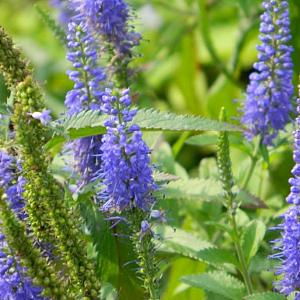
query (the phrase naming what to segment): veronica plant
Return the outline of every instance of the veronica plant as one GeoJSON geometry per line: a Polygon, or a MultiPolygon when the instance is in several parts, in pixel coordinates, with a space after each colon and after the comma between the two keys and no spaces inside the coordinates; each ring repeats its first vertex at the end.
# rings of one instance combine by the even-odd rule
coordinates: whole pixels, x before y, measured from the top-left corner
{"type": "MultiPolygon", "coordinates": [[[[68,92],[66,97],[65,104],[68,110],[67,112],[69,116],[88,109],[99,110],[101,103],[101,98],[104,93],[101,85],[106,77],[103,68],[99,66],[97,60],[98,58],[96,42],[90,31],[84,15],[80,13],[78,14],[74,12],[75,16],[73,16],[68,24],[68,52],[67,56],[68,60],[72,62],[74,69],[68,72],[70,79],[74,81],[74,89],[68,92]]],[[[100,158],[101,136],[94,136],[76,140],[69,145],[73,150],[74,154],[75,168],[81,176],[79,185],[86,184],[92,181],[95,176],[95,172],[99,169],[100,163],[100,158]]]]}
{"type": "MultiPolygon", "coordinates": [[[[297,127],[294,133],[294,149],[293,156],[295,164],[294,168],[292,170],[293,177],[289,181],[291,186],[290,193],[286,199],[286,200],[290,206],[286,212],[282,216],[283,222],[276,228],[281,231],[281,238],[274,241],[275,245],[274,247],[277,253],[271,257],[280,259],[281,263],[277,270],[277,275],[280,275],[280,279],[275,283],[275,287],[284,295],[288,296],[293,294],[295,298],[293,299],[300,299],[300,285],[299,270],[300,266],[299,249],[298,249],[300,238],[299,232],[300,226],[300,192],[299,188],[300,172],[300,128],[299,130],[300,122],[299,115],[295,123],[297,127]]],[[[298,113],[300,110],[299,106],[300,102],[298,98],[298,113]]]]}
{"type": "Polygon", "coordinates": [[[289,8],[288,1],[271,0],[262,2],[264,11],[261,16],[260,29],[260,37],[261,44],[256,48],[259,52],[258,56],[258,60],[254,65],[255,70],[250,76],[250,82],[247,88],[246,95],[246,99],[242,121],[250,130],[246,132],[246,136],[250,139],[255,136],[259,136],[265,145],[270,145],[280,130],[284,129],[285,126],[289,120],[289,115],[292,109],[292,99],[294,92],[292,81],[293,73],[293,65],[291,55],[293,48],[289,44],[291,39],[290,30],[289,8]]]}

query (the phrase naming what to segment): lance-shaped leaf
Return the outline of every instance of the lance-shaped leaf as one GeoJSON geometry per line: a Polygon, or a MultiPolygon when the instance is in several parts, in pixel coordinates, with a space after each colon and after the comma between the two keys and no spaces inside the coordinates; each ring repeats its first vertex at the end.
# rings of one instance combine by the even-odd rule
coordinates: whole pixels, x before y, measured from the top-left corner
{"type": "Polygon", "coordinates": [[[213,271],[215,272],[204,273],[197,275],[191,275],[182,277],[181,281],[191,286],[201,288],[209,292],[225,297],[226,299],[239,300],[243,299],[245,295],[246,291],[245,292],[245,287],[242,282],[230,275],[222,271],[213,271]]]}
{"type": "MultiPolygon", "coordinates": [[[[152,109],[143,109],[138,111],[137,115],[133,119],[132,123],[140,126],[143,131],[192,131],[196,132],[205,131],[242,131],[242,128],[228,123],[208,119],[198,116],[180,115],[167,112],[162,112],[152,109]]],[[[52,122],[51,126],[54,132],[57,143],[50,141],[47,146],[48,149],[54,146],[61,141],[57,136],[73,139],[105,133],[104,122],[107,118],[107,116],[100,115],[98,111],[84,111],[80,113],[67,118],[52,122]]]]}

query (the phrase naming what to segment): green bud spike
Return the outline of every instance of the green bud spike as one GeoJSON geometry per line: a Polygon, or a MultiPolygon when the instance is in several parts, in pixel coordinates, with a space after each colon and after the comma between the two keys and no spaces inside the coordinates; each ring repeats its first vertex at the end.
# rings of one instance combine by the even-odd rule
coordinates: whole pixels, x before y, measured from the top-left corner
{"type": "MultiPolygon", "coordinates": [[[[220,180],[222,184],[225,194],[227,200],[232,203],[235,197],[232,190],[234,183],[231,167],[230,149],[229,144],[228,133],[225,131],[220,132],[218,140],[217,162],[218,166],[220,180]]],[[[219,120],[223,122],[227,122],[226,112],[224,107],[222,107],[220,114],[219,120]]],[[[230,207],[232,204],[227,205],[230,207]]]]}
{"type": "Polygon", "coordinates": [[[127,218],[131,224],[129,226],[131,230],[131,239],[137,259],[137,263],[139,267],[137,272],[140,279],[141,279],[145,294],[146,299],[153,300],[160,300],[159,293],[160,288],[158,263],[156,255],[156,247],[153,240],[153,234],[150,228],[149,232],[141,233],[141,222],[147,219],[147,215],[143,211],[137,210],[133,210],[128,213],[127,218]]]}
{"type": "Polygon", "coordinates": [[[14,113],[12,118],[16,135],[16,140],[20,147],[23,167],[23,175],[26,180],[24,198],[27,204],[25,208],[28,215],[28,222],[34,235],[40,240],[46,242],[52,242],[58,257],[63,265],[62,269],[67,277],[68,289],[73,290],[77,297],[85,296],[94,299],[95,289],[100,295],[100,281],[90,279],[97,278],[95,268],[88,268],[92,263],[88,258],[84,235],[81,229],[80,216],[76,209],[68,208],[64,198],[64,193],[62,189],[48,170],[49,160],[43,148],[49,137],[46,130],[39,121],[32,118],[31,113],[45,109],[40,89],[31,77],[27,64],[18,50],[14,47],[11,40],[0,27],[0,71],[2,71],[9,86],[16,89],[16,94],[14,106],[14,113]],[[61,220],[66,220],[62,224],[61,220]]]}
{"type": "Polygon", "coordinates": [[[15,47],[10,37],[7,35],[2,27],[0,27],[0,70],[3,74],[7,83],[10,87],[14,86],[19,82],[23,81],[30,73],[28,64],[22,56],[20,51],[15,47]]]}

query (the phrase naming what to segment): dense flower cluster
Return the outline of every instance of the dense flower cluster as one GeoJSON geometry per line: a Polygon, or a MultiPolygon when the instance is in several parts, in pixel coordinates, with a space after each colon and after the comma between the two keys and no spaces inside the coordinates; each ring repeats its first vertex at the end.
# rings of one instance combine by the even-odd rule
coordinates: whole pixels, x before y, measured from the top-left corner
{"type": "MultiPolygon", "coordinates": [[[[68,27],[68,50],[67,58],[72,62],[74,69],[68,72],[70,79],[74,81],[74,89],[68,92],[65,102],[69,116],[88,109],[99,110],[101,105],[101,98],[103,94],[101,86],[106,77],[103,68],[99,67],[97,60],[97,49],[95,41],[91,34],[89,33],[89,29],[82,16],[77,15],[71,19],[68,27]]],[[[80,184],[84,184],[88,183],[93,179],[95,170],[99,168],[99,155],[101,138],[98,136],[79,139],[72,143],[71,147],[74,153],[75,168],[81,176],[80,184]]]]}
{"type": "Polygon", "coordinates": [[[157,188],[152,177],[152,170],[150,166],[149,149],[142,139],[142,133],[137,125],[129,125],[136,113],[136,110],[130,110],[131,100],[129,90],[123,91],[120,98],[112,95],[110,90],[106,90],[107,95],[103,97],[103,111],[111,116],[105,123],[108,132],[102,137],[101,156],[102,162],[99,176],[102,180],[104,187],[100,195],[102,200],[105,199],[104,210],[110,210],[121,211],[133,207],[137,207],[143,210],[147,209],[152,205],[154,200],[150,193],[157,188]]]}
{"type": "Polygon", "coordinates": [[[288,44],[291,38],[290,33],[290,25],[288,1],[270,0],[272,1],[263,1],[264,12],[261,16],[260,33],[261,44],[256,48],[259,52],[258,57],[258,61],[254,65],[255,71],[250,76],[250,82],[247,88],[247,94],[242,122],[249,127],[250,132],[245,133],[249,139],[255,136],[260,135],[264,144],[269,145],[277,135],[279,130],[283,129],[289,119],[289,114],[292,108],[291,101],[294,92],[292,82],[293,70],[293,64],[291,58],[291,53],[294,49],[288,44]]]}
{"type": "MultiPolygon", "coordinates": [[[[26,275],[26,271],[20,264],[17,257],[8,246],[5,237],[0,231],[0,299],[6,300],[15,299],[44,299],[40,295],[42,290],[38,287],[33,286],[31,279],[26,275]]],[[[24,200],[22,197],[23,187],[25,182],[24,178],[17,175],[20,171],[20,164],[11,156],[4,151],[0,151],[0,186],[6,194],[11,207],[20,219],[25,219],[24,206],[24,200]]],[[[0,224],[0,228],[1,230],[1,222],[0,224]]]]}
{"type": "Polygon", "coordinates": [[[98,66],[97,59],[97,47],[94,39],[90,33],[86,23],[79,16],[75,16],[68,25],[68,33],[67,37],[68,41],[68,52],[67,57],[75,69],[67,72],[71,80],[74,81],[74,89],[68,92],[65,102],[69,115],[80,112],[87,109],[99,109],[103,93],[101,88],[101,84],[105,78],[105,74],[102,68],[98,66]]]}
{"type": "MultiPolygon", "coordinates": [[[[277,272],[282,278],[276,285],[279,291],[285,295],[289,295],[293,292],[299,292],[295,299],[300,299],[300,255],[299,251],[300,239],[300,188],[299,190],[300,182],[300,116],[297,119],[297,125],[298,129],[294,132],[294,156],[295,165],[292,171],[294,177],[289,180],[291,187],[290,195],[286,199],[288,203],[292,205],[283,216],[283,223],[278,227],[282,232],[282,237],[277,241],[275,241],[276,249],[280,251],[275,257],[280,258],[282,263],[277,272]]],[[[300,112],[300,100],[298,100],[298,112],[300,112]]]]}
{"type": "Polygon", "coordinates": [[[104,39],[113,44],[119,54],[128,54],[133,46],[138,44],[140,39],[140,35],[129,28],[128,22],[130,17],[130,12],[127,3],[123,0],[87,0],[83,1],[79,0],[74,0],[75,6],[86,18],[89,24],[95,33],[104,37],[104,39]]]}

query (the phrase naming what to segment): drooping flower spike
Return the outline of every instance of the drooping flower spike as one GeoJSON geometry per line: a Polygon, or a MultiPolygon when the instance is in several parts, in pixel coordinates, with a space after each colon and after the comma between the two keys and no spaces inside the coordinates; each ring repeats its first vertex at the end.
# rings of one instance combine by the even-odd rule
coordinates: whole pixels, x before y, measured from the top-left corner
{"type": "Polygon", "coordinates": [[[279,130],[283,130],[289,119],[289,114],[293,108],[291,102],[294,92],[294,88],[292,83],[293,67],[291,56],[293,49],[289,44],[291,39],[290,30],[289,8],[288,1],[282,0],[269,0],[263,2],[263,7],[264,11],[261,16],[260,31],[260,37],[261,44],[256,48],[259,52],[258,57],[258,61],[254,65],[255,70],[250,76],[250,82],[247,88],[246,95],[246,99],[242,121],[250,130],[246,135],[250,140],[255,136],[260,136],[263,143],[267,145],[271,145],[279,130]]]}

